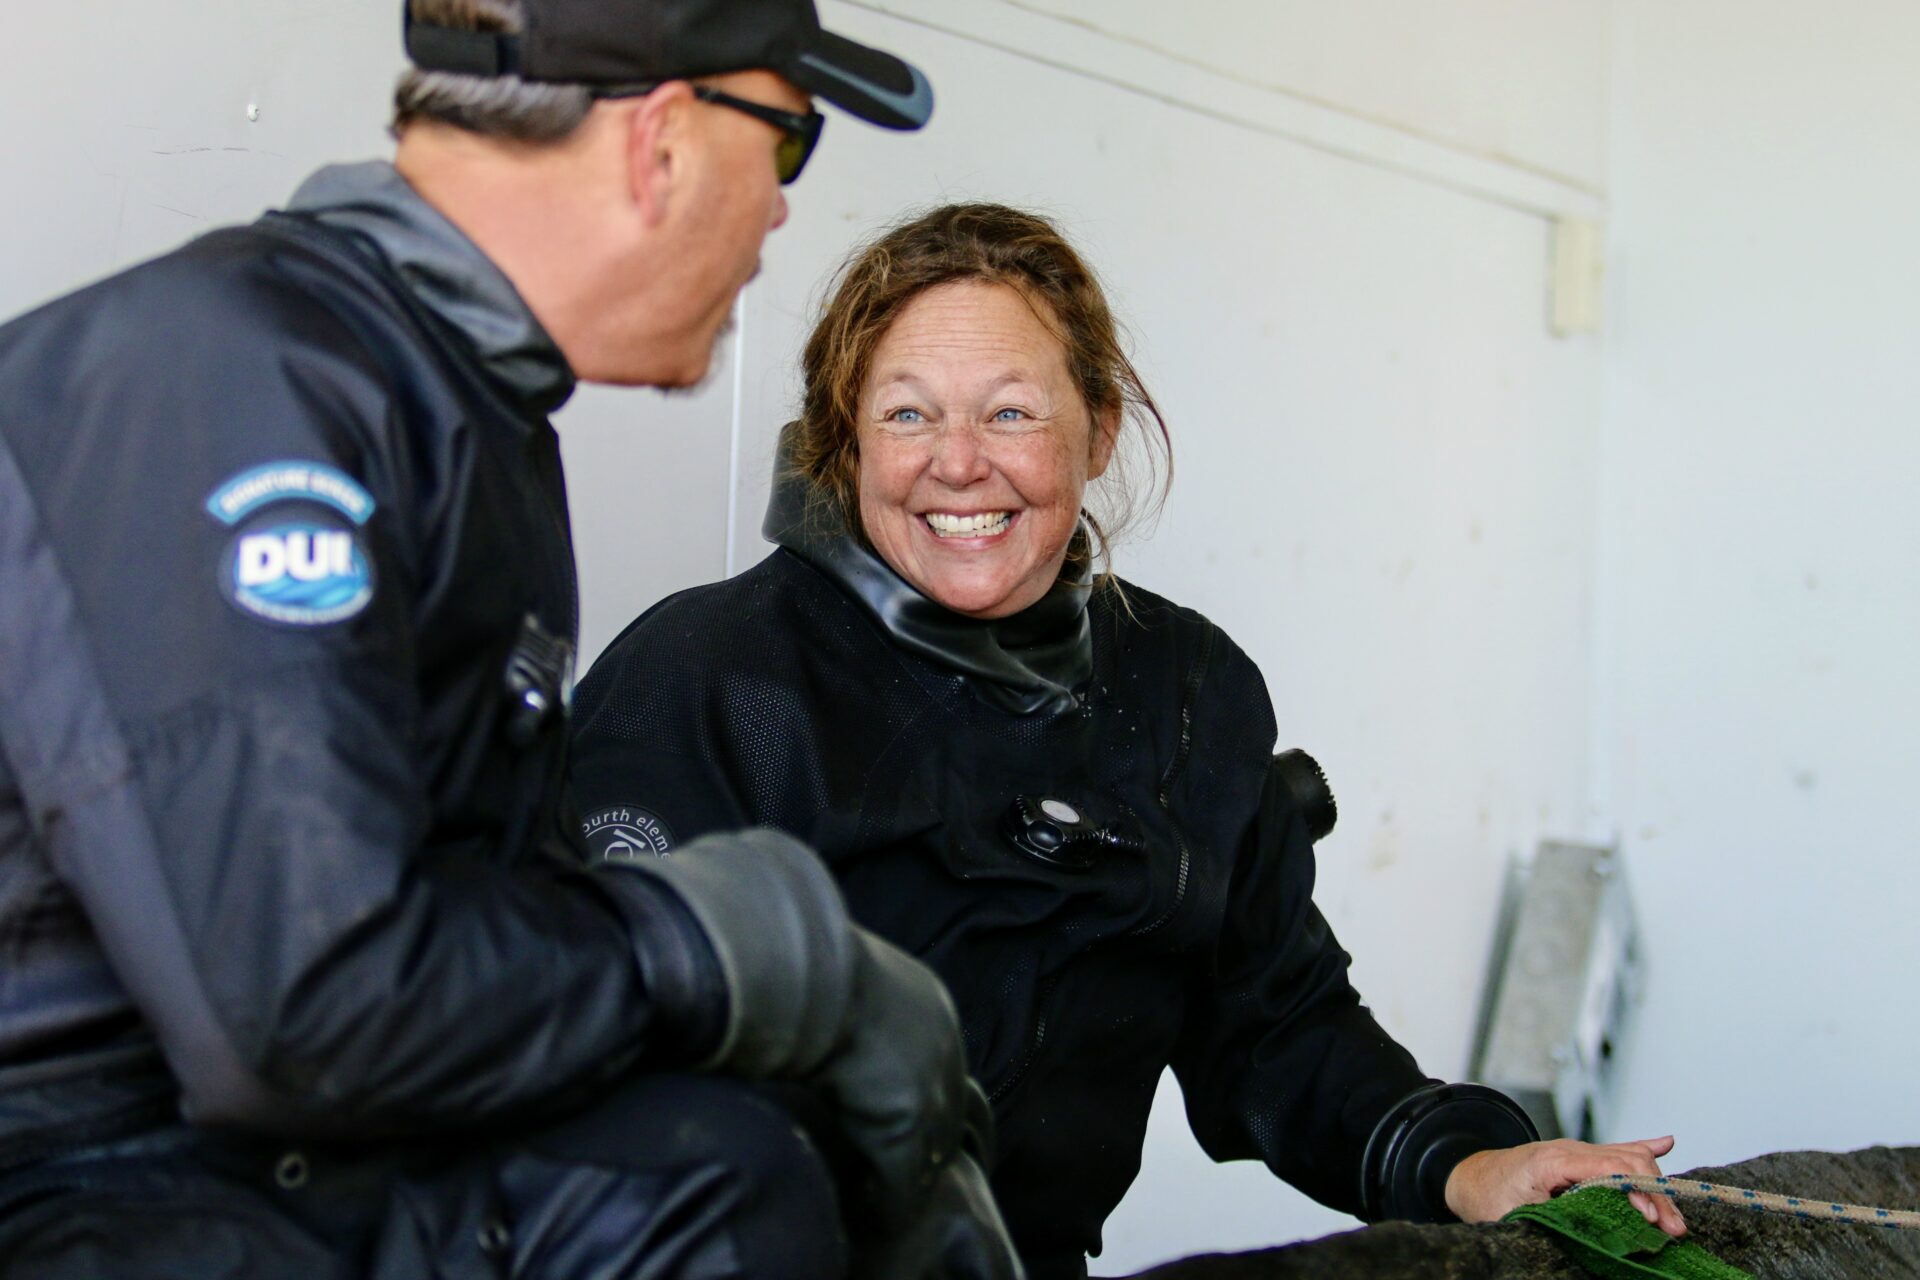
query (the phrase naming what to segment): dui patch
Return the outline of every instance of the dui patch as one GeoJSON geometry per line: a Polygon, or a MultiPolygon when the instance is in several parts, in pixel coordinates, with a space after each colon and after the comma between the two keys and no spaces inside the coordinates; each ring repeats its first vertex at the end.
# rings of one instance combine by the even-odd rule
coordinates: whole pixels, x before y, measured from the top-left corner
{"type": "Polygon", "coordinates": [[[631,861],[649,857],[668,857],[675,842],[671,830],[655,815],[637,806],[624,805],[605,808],[583,818],[582,833],[589,850],[600,860],[631,861]]]}
{"type": "Polygon", "coordinates": [[[314,463],[289,461],[253,468],[226,481],[206,501],[207,512],[235,530],[224,551],[219,576],[221,593],[238,609],[254,617],[289,626],[311,627],[340,622],[359,614],[373,598],[376,584],[372,565],[361,544],[359,529],[374,512],[375,502],[362,486],[337,468],[314,463]]]}

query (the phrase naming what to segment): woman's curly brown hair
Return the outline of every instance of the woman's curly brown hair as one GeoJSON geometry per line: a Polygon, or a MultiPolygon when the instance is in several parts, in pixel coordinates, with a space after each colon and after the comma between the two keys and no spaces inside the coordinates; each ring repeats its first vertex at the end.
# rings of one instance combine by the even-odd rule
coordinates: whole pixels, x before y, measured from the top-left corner
{"type": "MultiPolygon", "coordinates": [[[[1165,421],[1122,346],[1122,336],[1097,278],[1054,225],[1042,216],[997,204],[969,203],[944,205],[889,229],[853,253],[840,271],[803,353],[804,394],[800,417],[786,428],[782,451],[788,467],[810,482],[817,518],[859,535],[857,408],[875,350],[889,326],[911,300],[932,287],[961,280],[1005,284],[1020,292],[1066,349],[1067,367],[1096,423],[1110,416],[1134,425],[1145,446],[1136,462],[1164,474],[1152,487],[1149,508],[1158,508],[1171,477],[1171,443],[1165,421]]],[[[1110,558],[1110,541],[1142,511],[1118,446],[1102,486],[1104,518],[1083,512],[1090,535],[1088,556],[1104,567],[1110,558]]]]}

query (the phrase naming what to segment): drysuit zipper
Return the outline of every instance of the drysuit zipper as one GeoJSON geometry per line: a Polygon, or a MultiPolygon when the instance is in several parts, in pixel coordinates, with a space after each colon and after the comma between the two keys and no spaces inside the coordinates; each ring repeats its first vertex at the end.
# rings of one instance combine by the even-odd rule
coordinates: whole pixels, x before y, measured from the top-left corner
{"type": "MultiPolygon", "coordinates": [[[[1180,716],[1180,730],[1175,752],[1161,780],[1155,797],[1168,821],[1179,854],[1173,901],[1155,919],[1128,932],[1127,937],[1148,935],[1165,926],[1182,906],[1191,874],[1191,851],[1171,811],[1171,790],[1183,771],[1192,746],[1192,712],[1212,654],[1214,632],[1209,628],[1204,635],[1200,654],[1185,683],[1180,716]]],[[[1011,1092],[1028,1072],[1043,1046],[1048,1027],[1047,1005],[1057,977],[1051,975],[1040,982],[1035,1001],[1037,1011],[1033,1033],[1016,1068],[990,1092],[989,1102],[997,1104],[1011,1092]]],[[[1082,953],[1081,959],[1094,948],[1092,944],[1082,953]]]]}
{"type": "Polygon", "coordinates": [[[1191,852],[1171,808],[1171,791],[1183,770],[1190,752],[1192,740],[1192,716],[1199,689],[1211,660],[1214,632],[1210,627],[1203,634],[1201,653],[1186,679],[1180,714],[1180,732],[1174,755],[1161,779],[1156,798],[1168,821],[1178,852],[1178,866],[1173,900],[1155,919],[1131,931],[1127,936],[1136,937],[1150,934],[1165,926],[1182,906],[1190,877],[1191,852]]]}
{"type": "Polygon", "coordinates": [[[1035,1002],[1037,1013],[1033,1032],[1022,1056],[1012,1072],[993,1089],[989,1097],[989,1103],[997,1104],[1013,1090],[1029,1071],[1044,1042],[1048,1027],[1048,1001],[1056,982],[1055,976],[1050,975],[1042,980],[1036,993],[1035,1002]]]}

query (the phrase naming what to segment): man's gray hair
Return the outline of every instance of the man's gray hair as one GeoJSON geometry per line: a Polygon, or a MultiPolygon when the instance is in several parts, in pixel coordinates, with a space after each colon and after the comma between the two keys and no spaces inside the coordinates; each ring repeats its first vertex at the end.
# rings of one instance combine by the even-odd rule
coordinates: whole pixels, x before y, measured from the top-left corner
{"type": "MultiPolygon", "coordinates": [[[[420,121],[437,121],[479,134],[534,144],[557,142],[572,134],[585,120],[594,102],[587,89],[579,85],[532,83],[511,75],[486,76],[408,69],[396,87],[392,130],[397,136],[407,125],[420,121]]],[[[414,20],[457,29],[516,34],[524,30],[525,14],[520,0],[408,0],[414,20]]]]}

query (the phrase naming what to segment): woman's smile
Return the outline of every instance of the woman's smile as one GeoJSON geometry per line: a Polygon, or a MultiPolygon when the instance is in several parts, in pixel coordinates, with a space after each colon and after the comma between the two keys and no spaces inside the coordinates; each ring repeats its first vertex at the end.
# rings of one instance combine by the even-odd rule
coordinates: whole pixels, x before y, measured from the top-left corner
{"type": "Polygon", "coordinates": [[[988,547],[1007,535],[1019,513],[1010,511],[987,511],[969,513],[929,512],[923,514],[922,519],[934,537],[950,547],[959,548],[988,547]]]}

